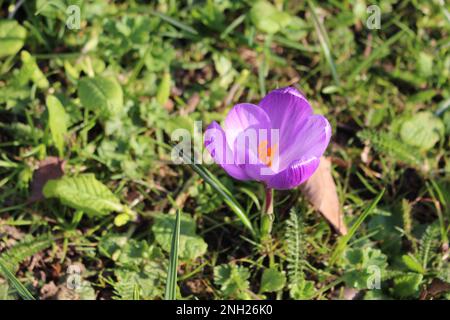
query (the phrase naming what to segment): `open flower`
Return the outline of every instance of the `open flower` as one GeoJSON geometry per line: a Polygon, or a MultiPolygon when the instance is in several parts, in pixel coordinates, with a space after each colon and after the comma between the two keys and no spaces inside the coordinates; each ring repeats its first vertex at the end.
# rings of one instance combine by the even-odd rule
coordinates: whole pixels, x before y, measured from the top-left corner
{"type": "Polygon", "coordinates": [[[216,163],[222,166],[225,171],[234,178],[241,180],[256,180],[264,183],[267,188],[280,189],[290,189],[297,186],[309,178],[317,168],[321,157],[329,143],[332,128],[326,118],[320,115],[314,115],[310,104],[300,92],[290,86],[272,91],[257,105],[246,103],[236,104],[226,117],[224,130],[216,121],[210,124],[205,133],[205,146],[216,163]]]}

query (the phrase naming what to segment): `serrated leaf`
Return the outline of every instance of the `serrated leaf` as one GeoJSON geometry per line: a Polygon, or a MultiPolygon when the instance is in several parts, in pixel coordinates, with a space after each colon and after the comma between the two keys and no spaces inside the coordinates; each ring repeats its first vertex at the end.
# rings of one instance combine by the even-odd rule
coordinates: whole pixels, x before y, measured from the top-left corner
{"type": "Polygon", "coordinates": [[[52,238],[46,235],[43,235],[38,237],[27,236],[20,242],[5,252],[0,255],[0,262],[13,273],[17,272],[20,263],[26,259],[45,249],[49,247],[53,242],[52,238]]]}
{"type": "Polygon", "coordinates": [[[91,216],[99,216],[106,215],[113,211],[121,212],[126,210],[119,200],[104,184],[97,180],[93,174],[83,174],[75,177],[66,177],[56,180],[49,180],[44,187],[43,193],[46,198],[57,198],[64,204],[78,210],[81,210],[91,216]]]}
{"type": "Polygon", "coordinates": [[[49,95],[46,100],[46,104],[48,109],[49,119],[49,126],[53,141],[54,144],[58,151],[60,159],[62,158],[64,153],[64,139],[67,132],[67,122],[68,118],[64,108],[58,98],[52,95],[49,95]]]}
{"type": "Polygon", "coordinates": [[[404,143],[396,137],[389,133],[385,132],[380,132],[368,130],[364,130],[357,133],[357,136],[361,139],[368,140],[375,150],[383,154],[385,154],[401,162],[414,166],[421,166],[424,160],[414,147],[404,143]]]}
{"type": "Polygon", "coordinates": [[[121,87],[117,80],[111,77],[104,77],[99,76],[91,78],[84,78],[79,81],[78,88],[78,94],[82,104],[86,108],[101,116],[104,119],[108,119],[118,115],[122,112],[123,106],[123,92],[121,87]]]}
{"type": "MultiPolygon", "coordinates": [[[[179,258],[182,260],[194,259],[204,254],[207,249],[207,244],[201,237],[197,235],[195,231],[196,227],[195,222],[192,217],[187,214],[182,214],[180,218],[179,252],[179,258]]],[[[175,225],[175,215],[163,214],[161,213],[156,216],[152,230],[155,236],[155,239],[166,252],[170,252],[172,235],[173,229],[175,225]]]]}
{"type": "Polygon", "coordinates": [[[423,274],[426,272],[420,263],[414,256],[410,255],[403,255],[402,258],[403,263],[412,271],[414,271],[423,274]]]}
{"type": "Polygon", "coordinates": [[[387,262],[387,256],[382,253],[381,250],[366,247],[364,248],[348,249],[345,254],[347,268],[342,278],[349,287],[361,289],[366,289],[375,275],[375,271],[379,272],[380,278],[388,265],[387,262]]]}
{"type": "Polygon", "coordinates": [[[423,275],[414,273],[408,273],[395,278],[394,281],[394,288],[393,290],[395,295],[402,298],[417,297],[419,293],[419,287],[423,279],[423,275]]]}
{"type": "Polygon", "coordinates": [[[98,245],[98,249],[101,254],[115,261],[119,259],[123,247],[127,244],[129,239],[125,236],[117,234],[108,234],[102,238],[98,245]]]}
{"type": "Polygon", "coordinates": [[[312,281],[304,280],[306,281],[299,282],[294,285],[290,287],[290,291],[289,291],[292,298],[296,300],[307,300],[312,299],[315,294],[315,289],[314,282],[312,281]]]}
{"type": "Polygon", "coordinates": [[[23,47],[26,36],[26,29],[20,25],[17,21],[13,20],[8,20],[2,19],[0,22],[0,58],[8,56],[14,55],[23,47]]]}
{"type": "Polygon", "coordinates": [[[431,113],[432,112],[420,112],[414,115],[409,119],[404,121],[400,130],[400,135],[403,141],[408,144],[419,148],[423,150],[430,150],[444,135],[445,128],[442,120],[431,113]]]}
{"type": "Polygon", "coordinates": [[[261,281],[261,287],[260,291],[263,292],[273,292],[277,291],[282,290],[286,283],[286,278],[285,273],[272,268],[264,269],[261,281]]]}
{"type": "Polygon", "coordinates": [[[250,273],[248,269],[242,266],[222,264],[214,268],[214,280],[215,284],[220,285],[221,291],[224,295],[227,298],[246,299],[250,298],[247,292],[249,285],[249,281],[250,273]]]}
{"type": "Polygon", "coordinates": [[[144,240],[138,241],[134,239],[130,239],[125,236],[114,234],[108,234],[100,240],[98,248],[100,253],[114,260],[116,264],[114,271],[117,280],[113,285],[116,296],[115,298],[130,300],[139,297],[145,299],[149,299],[162,298],[167,266],[166,259],[160,248],[149,244],[144,240]]]}
{"type": "Polygon", "coordinates": [[[166,276],[166,272],[163,270],[161,265],[155,262],[150,262],[140,271],[136,271],[128,269],[119,268],[114,271],[118,281],[114,285],[114,290],[117,297],[116,298],[127,300],[131,300],[136,296],[136,292],[138,292],[140,297],[144,299],[153,299],[162,297],[163,293],[164,280],[166,276]]]}

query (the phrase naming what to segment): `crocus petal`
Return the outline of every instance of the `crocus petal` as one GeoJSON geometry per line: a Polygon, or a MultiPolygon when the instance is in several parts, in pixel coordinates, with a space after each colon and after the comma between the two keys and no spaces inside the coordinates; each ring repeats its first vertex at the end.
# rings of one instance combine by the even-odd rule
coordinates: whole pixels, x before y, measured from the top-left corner
{"type": "Polygon", "coordinates": [[[227,142],[234,155],[234,163],[243,167],[246,172],[250,165],[251,166],[259,163],[258,154],[258,148],[260,144],[260,140],[265,138],[263,134],[270,135],[270,120],[269,118],[263,109],[255,105],[247,103],[242,104],[238,104],[230,111],[225,120],[225,130],[227,137],[227,142]]]}
{"type": "Polygon", "coordinates": [[[234,156],[233,152],[229,147],[227,142],[226,135],[224,131],[217,122],[213,121],[207,128],[205,132],[204,140],[204,144],[206,148],[215,162],[221,166],[229,175],[236,179],[241,180],[247,180],[251,179],[240,166],[234,164],[234,156]]]}
{"type": "Polygon", "coordinates": [[[266,183],[268,188],[278,189],[280,190],[293,188],[299,185],[308,179],[315,171],[317,169],[320,162],[320,158],[313,157],[304,161],[303,159],[293,162],[288,168],[277,174],[271,177],[266,183]]]}
{"type": "MultiPolygon", "coordinates": [[[[259,104],[260,107],[262,107],[269,117],[271,121],[272,128],[276,128],[284,130],[296,129],[296,124],[303,119],[304,119],[313,114],[313,111],[309,103],[303,95],[297,90],[291,87],[277,89],[272,91],[263,98],[259,104]]],[[[282,137],[281,132],[279,137],[282,137]]]]}
{"type": "Polygon", "coordinates": [[[313,113],[311,106],[303,95],[294,88],[288,87],[271,91],[259,104],[265,111],[268,115],[271,121],[271,128],[279,130],[279,148],[281,152],[291,147],[296,138],[297,133],[305,122],[313,113]]]}
{"type": "Polygon", "coordinates": [[[210,127],[216,130],[206,136],[212,139],[206,140],[205,145],[212,155],[215,161],[224,167],[229,174],[237,179],[246,180],[250,179],[263,182],[268,188],[283,189],[290,189],[297,186],[309,178],[317,168],[321,157],[329,143],[331,135],[331,128],[327,120],[322,116],[313,114],[311,106],[304,96],[295,89],[288,87],[272,91],[260,102],[259,106],[246,103],[236,105],[229,113],[225,121],[225,130],[223,130],[214,122],[210,127]],[[223,143],[216,143],[219,137],[223,143]]]}
{"type": "Polygon", "coordinates": [[[270,120],[266,112],[261,108],[253,104],[247,103],[242,103],[234,106],[230,111],[227,116],[225,120],[225,130],[227,137],[227,141],[231,149],[235,148],[234,147],[235,141],[239,134],[243,133],[246,129],[251,128],[270,128],[270,120]]]}
{"type": "Polygon", "coordinates": [[[313,115],[302,121],[302,122],[299,126],[296,133],[292,135],[292,140],[290,141],[290,145],[286,146],[280,153],[280,159],[279,170],[281,171],[287,168],[292,163],[300,159],[320,158],[326,149],[329,143],[331,135],[331,127],[327,119],[321,115],[313,115]]]}

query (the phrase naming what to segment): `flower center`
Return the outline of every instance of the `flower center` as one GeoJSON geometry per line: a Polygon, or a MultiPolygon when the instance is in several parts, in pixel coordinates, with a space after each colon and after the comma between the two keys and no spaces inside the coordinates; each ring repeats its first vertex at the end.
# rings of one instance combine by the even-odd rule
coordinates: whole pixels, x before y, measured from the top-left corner
{"type": "Polygon", "coordinates": [[[272,166],[272,162],[276,151],[278,146],[279,145],[275,144],[271,147],[268,146],[268,140],[264,140],[259,143],[258,148],[258,157],[261,162],[270,167],[272,166]]]}

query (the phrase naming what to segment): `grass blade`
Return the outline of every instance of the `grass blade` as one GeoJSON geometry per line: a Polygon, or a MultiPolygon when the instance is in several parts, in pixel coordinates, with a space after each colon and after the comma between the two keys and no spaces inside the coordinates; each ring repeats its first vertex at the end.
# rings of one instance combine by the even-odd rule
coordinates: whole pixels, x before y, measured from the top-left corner
{"type": "Polygon", "coordinates": [[[169,266],[166,285],[165,294],[165,300],[176,300],[177,278],[178,254],[179,241],[180,227],[180,210],[178,210],[176,215],[176,219],[173,231],[172,238],[171,248],[169,260],[169,266]]]}
{"type": "Polygon", "coordinates": [[[150,13],[156,16],[169,23],[176,27],[189,33],[193,35],[198,35],[198,33],[195,29],[190,26],[179,21],[171,17],[159,12],[154,11],[150,13]]]}
{"type": "Polygon", "coordinates": [[[237,201],[231,194],[229,190],[215,177],[210,173],[210,171],[203,167],[196,164],[192,164],[193,170],[199,174],[202,178],[216,190],[230,208],[238,217],[247,229],[255,236],[255,231],[247,215],[244,210],[237,201]]]}
{"type": "Polygon", "coordinates": [[[246,14],[242,14],[233,21],[221,34],[220,37],[222,39],[227,38],[225,37],[236,28],[245,20],[246,16],[246,14]]]}
{"type": "MultiPolygon", "coordinates": [[[[243,224],[252,234],[254,237],[256,234],[254,228],[245,211],[242,207],[237,201],[232,194],[209,170],[202,166],[197,164],[184,153],[181,155],[186,164],[187,163],[190,164],[191,168],[205,180],[222,198],[232,211],[236,214],[243,224]]],[[[177,150],[177,154],[181,154],[180,150],[177,150]]],[[[172,146],[173,148],[177,148],[177,146],[172,146]]]]}
{"type": "Polygon", "coordinates": [[[36,300],[33,296],[25,287],[14,275],[0,260],[0,273],[2,273],[9,281],[12,285],[17,291],[18,294],[25,300],[36,300]]]}
{"type": "Polygon", "coordinates": [[[404,31],[401,31],[396,34],[387,40],[381,45],[376,48],[370,55],[370,56],[366,58],[358,65],[354,68],[352,72],[348,77],[349,80],[352,81],[363,71],[367,69],[372,65],[374,61],[381,58],[388,53],[386,51],[391,45],[395,43],[404,35],[404,31]]]}
{"type": "Polygon", "coordinates": [[[169,151],[175,148],[176,150],[176,154],[180,155],[185,163],[190,165],[193,170],[198,174],[215,190],[216,190],[221,197],[233,212],[236,214],[243,224],[251,233],[254,237],[256,234],[254,228],[245,211],[242,207],[237,201],[232,194],[209,170],[202,166],[195,163],[193,158],[190,158],[186,155],[176,146],[158,142],[159,145],[169,151]]]}
{"type": "Polygon", "coordinates": [[[333,79],[338,86],[340,86],[340,82],[335,63],[331,53],[330,47],[330,43],[325,29],[318,18],[315,12],[315,8],[312,2],[308,0],[308,4],[311,10],[312,15],[315,28],[321,45],[326,59],[331,71],[333,79]]]}
{"type": "Polygon", "coordinates": [[[378,203],[381,199],[384,194],[385,190],[384,188],[358,218],[356,222],[352,225],[348,233],[339,240],[332,255],[330,259],[330,265],[333,265],[342,255],[348,243],[357,230],[363,222],[371,213],[375,208],[378,203]]]}

